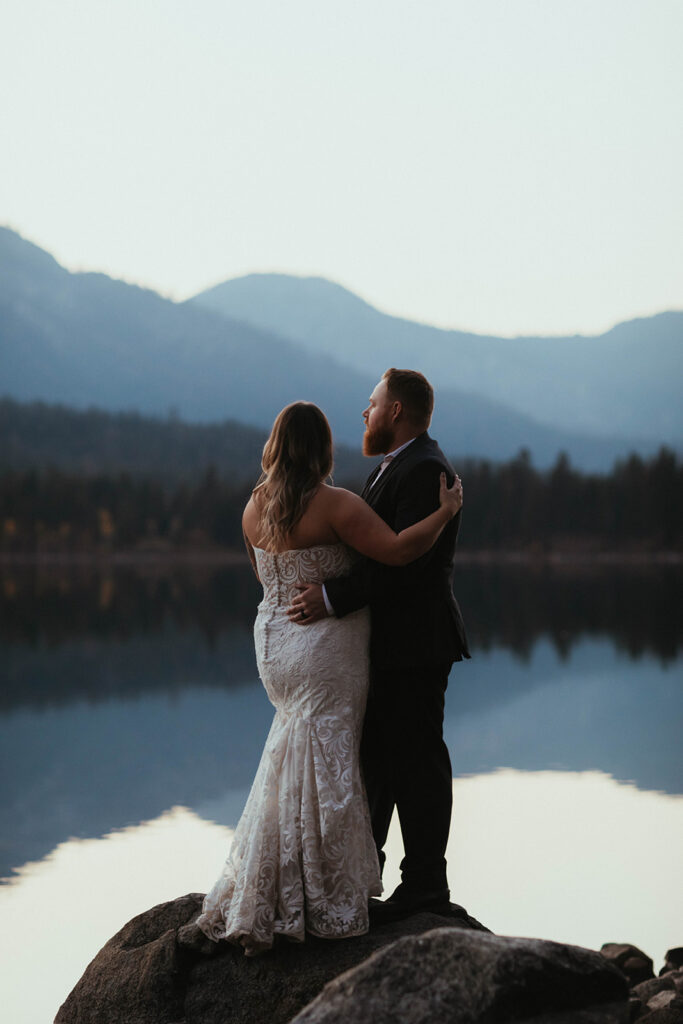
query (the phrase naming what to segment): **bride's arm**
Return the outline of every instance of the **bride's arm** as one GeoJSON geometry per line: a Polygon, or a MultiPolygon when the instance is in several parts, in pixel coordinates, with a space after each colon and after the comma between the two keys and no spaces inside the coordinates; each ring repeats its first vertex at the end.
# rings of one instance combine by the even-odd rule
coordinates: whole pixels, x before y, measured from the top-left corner
{"type": "Polygon", "coordinates": [[[333,528],[341,540],[360,553],[376,561],[389,565],[404,565],[425,554],[433,545],[446,525],[462,506],[462,487],[459,477],[455,477],[453,487],[448,489],[446,485],[446,475],[442,472],[440,476],[439,508],[425,518],[396,534],[358,495],[340,488],[330,488],[329,518],[333,528]]]}

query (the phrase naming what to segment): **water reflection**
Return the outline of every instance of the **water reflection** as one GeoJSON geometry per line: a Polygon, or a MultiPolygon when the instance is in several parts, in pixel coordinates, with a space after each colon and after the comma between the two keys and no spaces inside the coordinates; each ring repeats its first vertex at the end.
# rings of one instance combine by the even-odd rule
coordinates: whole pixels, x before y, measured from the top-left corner
{"type": "Polygon", "coordinates": [[[650,655],[631,660],[606,640],[583,639],[573,644],[570,658],[561,657],[548,641],[538,641],[525,664],[501,649],[479,653],[467,666],[456,666],[451,676],[445,730],[456,774],[476,774],[504,767],[536,771],[545,769],[605,772],[619,781],[635,783],[639,788],[676,794],[683,792],[683,767],[679,737],[683,718],[683,689],[680,667],[664,666],[650,655]]]}
{"type": "MultiPolygon", "coordinates": [[[[16,983],[7,996],[13,1021],[49,1020],[93,954],[124,921],[154,903],[213,883],[250,786],[273,713],[257,678],[251,630],[260,588],[247,565],[213,570],[0,570],[0,877],[10,878],[0,895],[16,983]],[[44,985],[31,987],[36,951],[45,950],[44,985]],[[31,949],[23,968],[15,950],[31,949]]],[[[454,895],[497,931],[598,945],[605,940],[635,941],[656,957],[681,940],[675,931],[681,913],[670,893],[681,829],[681,676],[679,615],[683,585],[676,571],[564,570],[464,566],[455,587],[465,612],[474,658],[453,668],[444,728],[457,774],[448,866],[454,895]]],[[[386,884],[395,882],[400,853],[394,832],[386,884]]]]}
{"type": "Polygon", "coordinates": [[[134,570],[102,571],[86,567],[0,570],[0,638],[4,663],[0,707],[55,705],[84,698],[94,701],[170,689],[196,681],[206,685],[224,685],[254,670],[251,630],[260,587],[248,564],[217,570],[134,570]]]}
{"type": "MultiPolygon", "coordinates": [[[[68,837],[93,837],[158,816],[179,803],[226,825],[234,825],[257,764],[273,712],[257,680],[251,630],[259,589],[248,565],[214,571],[100,573],[89,570],[6,573],[1,589],[0,808],[3,824],[0,851],[0,878],[28,861],[42,858],[68,837]]],[[[680,642],[674,615],[680,604],[680,580],[674,572],[631,573],[602,570],[592,574],[467,567],[459,573],[457,586],[473,642],[474,660],[455,666],[447,706],[446,734],[457,776],[494,772],[497,768],[598,770],[647,790],[680,793],[680,664],[672,661],[680,642]]]]}
{"type": "Polygon", "coordinates": [[[680,656],[683,638],[680,621],[680,610],[683,597],[683,576],[678,566],[638,567],[616,564],[596,566],[587,563],[567,564],[560,566],[540,565],[525,567],[468,565],[458,570],[455,589],[466,615],[468,631],[476,648],[506,647],[524,658],[540,637],[548,637],[561,656],[568,656],[574,644],[582,637],[608,637],[631,657],[654,653],[664,664],[680,656]]]}
{"type": "Polygon", "coordinates": [[[230,789],[246,790],[251,783],[273,712],[259,685],[255,685],[221,691],[192,686],[175,696],[155,695],[91,706],[83,701],[53,710],[19,711],[0,721],[0,745],[3,761],[0,785],[0,814],[3,820],[0,876],[7,876],[13,867],[41,858],[67,837],[95,837],[117,828],[154,818],[176,803],[195,808],[230,789]]]}
{"type": "MultiPolygon", "coordinates": [[[[561,654],[568,654],[574,641],[583,635],[609,635],[632,656],[650,652],[667,662],[678,657],[683,641],[679,612],[683,591],[683,575],[677,566],[638,567],[614,565],[516,566],[466,564],[458,568],[455,589],[463,609],[471,639],[476,647],[504,646],[524,656],[540,636],[548,636],[561,654]]],[[[170,624],[179,631],[195,627],[210,645],[225,629],[250,628],[261,590],[248,564],[220,568],[164,569],[163,563],[154,569],[99,569],[95,566],[46,567],[38,571],[27,568],[0,566],[0,643],[54,647],[80,636],[122,640],[132,636],[153,634],[170,624]]]]}

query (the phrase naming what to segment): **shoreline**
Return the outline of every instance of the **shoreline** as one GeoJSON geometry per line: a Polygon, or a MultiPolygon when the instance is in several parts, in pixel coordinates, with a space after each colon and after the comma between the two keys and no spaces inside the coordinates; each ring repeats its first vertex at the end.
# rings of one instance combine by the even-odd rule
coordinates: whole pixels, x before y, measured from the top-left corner
{"type": "MultiPolygon", "coordinates": [[[[51,551],[35,552],[0,552],[0,567],[99,567],[106,568],[141,567],[224,567],[250,565],[248,555],[242,550],[208,549],[99,551],[89,550],[70,552],[51,551]]],[[[683,552],[675,551],[644,552],[611,550],[603,551],[582,551],[566,549],[556,549],[545,552],[481,550],[456,552],[455,566],[472,565],[535,568],[591,568],[595,567],[638,568],[673,567],[683,565],[683,552]]]]}

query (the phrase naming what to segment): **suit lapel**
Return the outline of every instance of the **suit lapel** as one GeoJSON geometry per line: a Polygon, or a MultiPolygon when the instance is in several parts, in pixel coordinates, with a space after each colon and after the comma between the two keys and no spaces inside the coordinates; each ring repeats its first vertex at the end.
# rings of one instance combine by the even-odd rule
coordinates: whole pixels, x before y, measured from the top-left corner
{"type": "Polygon", "coordinates": [[[365,500],[374,507],[381,493],[382,493],[395,470],[396,464],[400,462],[401,456],[405,453],[399,453],[401,454],[391,461],[375,484],[374,482],[377,478],[377,473],[373,478],[373,482],[367,490],[367,494],[364,494],[365,500]]]}
{"type": "Polygon", "coordinates": [[[367,501],[371,490],[380,468],[380,464],[374,468],[368,477],[361,493],[361,498],[367,501]]]}
{"type": "Polygon", "coordinates": [[[393,459],[381,475],[380,480],[375,483],[381,465],[376,467],[370,475],[361,494],[362,498],[368,502],[371,506],[375,505],[379,496],[386,486],[390,478],[403,463],[422,450],[425,442],[431,440],[426,432],[419,436],[393,459]]]}

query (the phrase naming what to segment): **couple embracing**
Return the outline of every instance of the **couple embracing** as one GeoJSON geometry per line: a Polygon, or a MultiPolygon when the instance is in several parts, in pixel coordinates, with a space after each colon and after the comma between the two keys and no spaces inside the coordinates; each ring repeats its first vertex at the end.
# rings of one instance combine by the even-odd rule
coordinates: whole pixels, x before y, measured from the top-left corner
{"type": "Polygon", "coordinates": [[[452,662],[469,656],[463,623],[450,586],[462,495],[462,485],[428,430],[434,397],[428,381],[416,371],[389,369],[375,388],[365,413],[364,454],[386,456],[369,477],[361,497],[326,483],[332,468],[332,441],[328,423],[317,406],[299,401],[281,411],[263,451],[263,473],[243,514],[246,544],[264,592],[254,628],[259,673],[276,712],[256,776],[221,876],[205,899],[202,913],[191,929],[214,940],[228,939],[251,955],[270,948],[277,934],[301,942],[307,934],[338,939],[366,933],[371,920],[384,921],[424,909],[463,914],[449,900],[445,855],[451,814],[452,772],[442,733],[445,691],[452,662]],[[371,899],[380,894],[385,842],[394,806],[398,812],[404,847],[401,885],[385,902],[371,899]]]}

